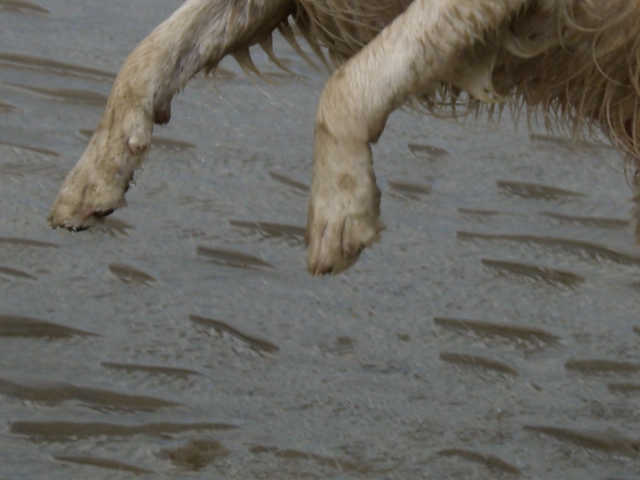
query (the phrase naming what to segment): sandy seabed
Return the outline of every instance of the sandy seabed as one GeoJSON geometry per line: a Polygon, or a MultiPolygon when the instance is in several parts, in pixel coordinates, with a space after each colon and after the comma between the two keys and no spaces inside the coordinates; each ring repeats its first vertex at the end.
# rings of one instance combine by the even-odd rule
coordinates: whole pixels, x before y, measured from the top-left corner
{"type": "Polygon", "coordinates": [[[374,153],[386,232],[353,269],[338,277],[314,278],[305,273],[303,235],[310,173],[314,114],[324,77],[309,67],[280,39],[276,49],[299,77],[286,78],[257,51],[255,61],[285,85],[249,81],[232,61],[226,62],[216,84],[197,76],[174,102],[171,125],[157,129],[150,158],[127,196],[129,207],[110,216],[100,228],[76,234],[48,229],[46,215],[64,175],[74,165],[99,119],[114,76],[130,50],[181,2],[161,0],[86,2],[75,0],[0,1],[0,479],[113,478],[155,472],[160,478],[489,479],[504,477],[580,479],[639,478],[640,400],[639,310],[640,254],[628,222],[629,194],[618,154],[605,144],[572,145],[563,138],[521,125],[516,132],[509,114],[493,127],[433,119],[406,112],[394,114],[374,153]]]}

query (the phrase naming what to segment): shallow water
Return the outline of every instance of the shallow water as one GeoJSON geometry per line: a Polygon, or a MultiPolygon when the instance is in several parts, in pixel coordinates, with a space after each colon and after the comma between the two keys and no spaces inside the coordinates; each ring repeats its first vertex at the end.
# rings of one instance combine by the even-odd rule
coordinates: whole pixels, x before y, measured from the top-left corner
{"type": "MultiPolygon", "coordinates": [[[[540,478],[585,479],[640,478],[640,372],[638,303],[640,258],[628,220],[629,196],[620,158],[609,146],[572,147],[561,137],[513,129],[508,114],[496,127],[461,125],[405,113],[394,114],[375,152],[378,181],[383,193],[383,220],[388,226],[380,243],[364,253],[356,266],[339,277],[312,278],[305,271],[302,239],[310,174],[314,110],[324,80],[278,40],[277,51],[301,77],[276,86],[248,81],[233,62],[224,62],[225,73],[215,86],[198,76],[174,102],[172,124],[155,130],[156,145],[128,197],[129,207],[114,214],[99,228],[76,234],[48,229],[45,218],[62,179],[81,154],[118,69],[131,49],[181,2],[153,0],[86,2],[75,0],[0,0],[0,298],[0,479],[126,478],[153,473],[159,478],[540,478]]],[[[255,62],[273,72],[260,52],[255,62]]]]}

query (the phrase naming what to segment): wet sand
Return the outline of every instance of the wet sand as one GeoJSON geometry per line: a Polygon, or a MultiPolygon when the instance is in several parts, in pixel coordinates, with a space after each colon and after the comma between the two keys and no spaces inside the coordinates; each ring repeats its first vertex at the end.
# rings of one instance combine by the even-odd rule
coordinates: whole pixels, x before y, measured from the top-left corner
{"type": "MultiPolygon", "coordinates": [[[[99,228],[76,234],[48,229],[45,218],[63,177],[76,161],[97,122],[114,76],[130,49],[182,2],[152,0],[93,2],[74,0],[0,0],[0,390],[0,479],[125,478],[155,474],[160,478],[274,478],[489,479],[506,477],[580,479],[640,478],[640,370],[638,305],[640,257],[628,219],[630,193],[619,156],[606,144],[574,148],[561,135],[529,134],[524,123],[515,131],[509,114],[493,127],[436,120],[405,112],[394,114],[374,152],[386,232],[353,269],[338,277],[312,278],[305,272],[303,236],[310,173],[314,111],[324,80],[278,39],[277,51],[300,78],[278,77],[285,85],[252,83],[231,60],[215,85],[198,76],[174,102],[171,125],[155,130],[156,141],[148,162],[127,196],[129,207],[114,214],[99,228]]],[[[256,51],[256,63],[269,72],[278,72],[256,51]]]]}

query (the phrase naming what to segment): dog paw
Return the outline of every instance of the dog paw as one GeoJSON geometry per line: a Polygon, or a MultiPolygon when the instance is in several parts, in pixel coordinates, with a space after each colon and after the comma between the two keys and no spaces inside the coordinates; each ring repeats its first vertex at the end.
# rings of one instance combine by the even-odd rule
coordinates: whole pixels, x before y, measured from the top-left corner
{"type": "Polygon", "coordinates": [[[380,195],[377,187],[374,183],[365,189],[365,194],[355,195],[350,191],[335,193],[321,198],[312,194],[309,209],[306,239],[308,247],[307,268],[312,275],[337,274],[352,266],[358,259],[363,249],[370,246],[378,240],[380,232],[385,228],[379,219],[380,213],[379,209],[380,195]]]}
{"type": "Polygon", "coordinates": [[[100,219],[127,205],[124,196],[132,182],[135,169],[140,167],[149,149],[151,136],[152,124],[143,119],[132,126],[128,121],[123,132],[122,125],[111,128],[98,128],[80,160],[66,177],[54,202],[48,217],[48,222],[53,228],[62,227],[74,231],[82,230],[99,223],[100,219]]]}
{"type": "Polygon", "coordinates": [[[124,196],[130,179],[122,178],[119,182],[117,178],[111,181],[94,174],[89,167],[79,165],[68,175],[55,200],[48,217],[48,222],[53,228],[62,227],[74,231],[80,231],[99,223],[100,219],[112,213],[117,209],[126,206],[124,196]]]}

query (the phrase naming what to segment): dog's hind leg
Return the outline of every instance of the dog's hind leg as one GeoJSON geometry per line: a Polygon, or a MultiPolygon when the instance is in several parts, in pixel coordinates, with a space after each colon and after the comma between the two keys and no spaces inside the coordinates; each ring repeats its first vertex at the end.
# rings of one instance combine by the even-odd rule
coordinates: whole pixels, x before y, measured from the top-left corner
{"type": "Polygon", "coordinates": [[[148,152],[154,123],[163,124],[170,120],[170,101],[185,85],[189,79],[202,69],[212,69],[227,54],[241,51],[266,38],[296,8],[292,0],[188,0],[172,16],[154,30],[128,57],[116,79],[101,120],[82,157],[66,177],[48,217],[51,226],[78,229],[89,227],[98,219],[125,205],[124,196],[136,168],[140,167],[148,152]]]}
{"type": "Polygon", "coordinates": [[[319,104],[316,121],[313,176],[307,223],[308,269],[313,274],[337,273],[351,266],[358,258],[361,251],[376,241],[382,226],[380,222],[380,193],[375,181],[370,144],[380,137],[389,114],[404,103],[410,95],[428,91],[442,81],[452,81],[464,53],[489,32],[494,32],[532,0],[415,0],[403,14],[398,17],[369,44],[334,73],[326,85],[319,104]]]}

